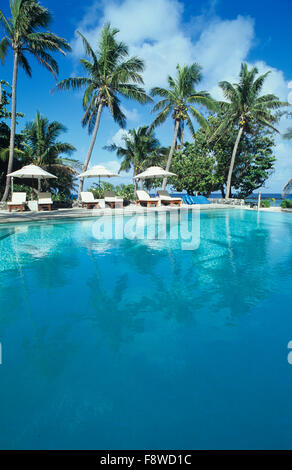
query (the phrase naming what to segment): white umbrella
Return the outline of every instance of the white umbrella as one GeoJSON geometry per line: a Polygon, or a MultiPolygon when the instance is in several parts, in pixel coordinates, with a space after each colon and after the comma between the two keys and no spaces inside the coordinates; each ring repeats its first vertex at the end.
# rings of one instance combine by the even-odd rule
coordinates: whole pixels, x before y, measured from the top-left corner
{"type": "Polygon", "coordinates": [[[106,177],[108,178],[113,177],[117,177],[121,176],[109,170],[105,167],[101,165],[97,165],[95,166],[94,166],[90,169],[82,173],[77,176],[78,178],[91,177],[89,178],[99,177],[99,186],[100,184],[100,178],[102,177],[106,177]]]}
{"type": "Polygon", "coordinates": [[[286,184],[283,189],[282,195],[285,199],[286,197],[286,196],[291,194],[292,192],[292,179],[290,179],[286,184]]]}
{"type": "Polygon", "coordinates": [[[44,179],[53,178],[57,178],[56,176],[35,165],[31,164],[32,165],[27,165],[18,170],[15,171],[7,175],[11,177],[12,179],[12,193],[13,191],[13,177],[24,178],[35,178],[39,180],[44,179]]]}
{"type": "MultiPolygon", "coordinates": [[[[157,178],[163,178],[177,175],[173,173],[168,171],[167,171],[162,168],[158,166],[151,166],[143,172],[135,176],[134,179],[138,179],[157,178]]],[[[155,188],[155,194],[156,192],[156,186],[155,188]]]]}

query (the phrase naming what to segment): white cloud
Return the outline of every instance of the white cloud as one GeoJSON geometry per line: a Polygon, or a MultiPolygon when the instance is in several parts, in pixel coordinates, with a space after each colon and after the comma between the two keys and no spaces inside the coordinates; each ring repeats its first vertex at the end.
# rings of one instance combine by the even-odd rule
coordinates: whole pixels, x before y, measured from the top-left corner
{"type": "MultiPolygon", "coordinates": [[[[168,73],[174,73],[178,60],[183,63],[188,63],[193,60],[191,39],[185,36],[181,26],[183,7],[181,3],[175,0],[131,0],[126,0],[121,3],[113,0],[104,3],[103,13],[99,22],[93,23],[91,18],[96,17],[96,11],[101,3],[95,2],[77,28],[86,36],[93,46],[97,44],[101,28],[104,23],[109,21],[113,27],[120,29],[119,38],[129,45],[130,53],[144,59],[146,66],[144,77],[147,88],[160,84],[165,84],[168,73]]],[[[76,38],[72,44],[74,55],[78,57],[84,53],[80,38],[76,38]]]]}
{"type": "MultiPolygon", "coordinates": [[[[215,16],[215,1],[209,3],[209,7],[196,17],[190,18],[188,24],[183,23],[183,2],[176,0],[105,0],[95,2],[81,21],[77,28],[87,37],[95,48],[102,25],[107,21],[120,30],[119,38],[127,43],[131,55],[137,55],[144,59],[146,67],[144,75],[145,85],[147,89],[153,86],[165,86],[168,74],[174,74],[177,63],[183,64],[197,62],[203,67],[203,78],[201,89],[207,89],[216,99],[222,99],[222,95],[217,83],[222,80],[236,81],[239,73],[241,63],[246,60],[255,40],[255,27],[253,18],[240,16],[234,19],[223,20],[215,16]]],[[[288,178],[292,176],[291,163],[292,144],[277,137],[277,145],[275,153],[278,159],[276,166],[276,172],[269,182],[269,189],[274,190],[280,190],[288,178]]],[[[282,72],[261,61],[249,65],[256,65],[261,73],[268,70],[272,71],[265,83],[264,93],[274,93],[283,100],[288,100],[288,84],[282,72]]],[[[72,44],[75,57],[83,56],[83,49],[80,39],[75,39],[72,44]]],[[[136,109],[123,109],[129,121],[138,121],[140,117],[136,109]]],[[[121,146],[121,137],[125,131],[119,130],[111,140],[121,146]]],[[[283,132],[290,124],[283,120],[280,127],[283,132]]]]}
{"type": "Polygon", "coordinates": [[[109,179],[105,179],[105,181],[109,181],[115,185],[120,184],[128,184],[132,183],[132,181],[131,176],[132,176],[131,172],[128,173],[123,171],[119,173],[121,162],[116,160],[111,160],[109,161],[104,161],[99,163],[99,164],[104,166],[108,169],[115,173],[121,175],[118,177],[113,177],[109,179]]]}
{"type": "Polygon", "coordinates": [[[139,113],[136,108],[130,109],[126,108],[123,106],[121,106],[121,109],[122,111],[125,115],[128,121],[137,122],[139,121],[141,117],[139,113]]]}
{"type": "Polygon", "coordinates": [[[128,133],[125,129],[119,129],[113,137],[112,137],[110,141],[108,141],[108,145],[114,144],[119,147],[123,147],[124,146],[124,142],[123,137],[129,134],[128,133]]]}
{"type": "Polygon", "coordinates": [[[268,181],[267,181],[265,186],[267,190],[273,192],[277,191],[281,192],[284,186],[289,179],[291,179],[292,173],[291,157],[292,151],[291,153],[292,147],[290,142],[278,139],[278,141],[276,145],[274,150],[274,154],[277,159],[277,162],[275,171],[268,181]]]}
{"type": "Polygon", "coordinates": [[[218,100],[223,98],[220,88],[218,86],[218,81],[227,80],[233,82],[237,79],[241,63],[245,60],[254,40],[254,25],[252,19],[239,16],[236,19],[223,21],[216,19],[209,24],[202,33],[199,39],[194,46],[194,57],[203,68],[203,86],[218,100]]]}

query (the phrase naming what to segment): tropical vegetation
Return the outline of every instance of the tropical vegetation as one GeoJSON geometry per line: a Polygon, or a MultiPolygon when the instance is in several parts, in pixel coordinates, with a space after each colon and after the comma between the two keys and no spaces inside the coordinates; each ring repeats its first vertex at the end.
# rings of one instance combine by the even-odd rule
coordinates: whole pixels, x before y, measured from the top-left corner
{"type": "Polygon", "coordinates": [[[274,125],[278,122],[278,116],[271,112],[288,104],[283,102],[279,101],[278,97],[272,94],[261,95],[264,83],[270,72],[257,76],[258,72],[257,67],[248,68],[247,64],[242,64],[238,83],[232,84],[226,80],[219,83],[227,102],[222,103],[222,109],[224,113],[224,117],[221,124],[211,138],[213,138],[217,135],[225,135],[236,124],[238,131],[234,145],[230,162],[226,188],[226,198],[228,199],[230,195],[232,175],[239,144],[243,134],[252,132],[252,128],[253,124],[258,124],[278,132],[274,125]]]}
{"type": "MultiPolygon", "coordinates": [[[[156,138],[153,130],[149,130],[147,125],[136,129],[132,129],[130,130],[122,136],[122,145],[112,144],[104,148],[110,151],[115,151],[118,157],[122,159],[122,160],[119,172],[133,170],[133,178],[150,166],[159,164],[161,165],[162,160],[165,156],[167,149],[161,147],[159,140],[156,138]]],[[[138,181],[134,179],[135,183],[135,190],[138,186],[138,181]]]]}
{"type": "MultiPolygon", "coordinates": [[[[120,30],[111,28],[110,24],[106,24],[102,30],[100,39],[97,51],[94,51],[86,38],[79,32],[77,32],[82,40],[85,51],[90,60],[86,58],[80,59],[80,63],[85,71],[85,75],[81,77],[71,77],[63,80],[56,85],[59,90],[78,89],[85,88],[83,99],[83,105],[85,113],[82,119],[82,125],[87,126],[90,134],[92,133],[92,137],[88,151],[82,170],[84,172],[87,170],[95,143],[100,123],[101,115],[104,108],[109,110],[114,120],[123,129],[126,125],[126,117],[121,108],[120,101],[121,96],[135,100],[141,103],[145,103],[150,100],[145,91],[139,84],[143,84],[143,79],[141,74],[144,69],[144,62],[138,57],[129,57],[128,46],[124,43],[116,40],[116,36],[120,30]]],[[[78,198],[83,187],[83,178],[81,178],[78,193],[78,198]]]]}
{"type": "Polygon", "coordinates": [[[94,197],[100,199],[104,198],[104,192],[107,191],[114,191],[116,195],[121,197],[126,201],[131,201],[135,200],[136,196],[135,195],[135,186],[132,184],[125,185],[125,184],[118,185],[114,186],[113,184],[106,182],[101,182],[100,184],[94,183],[89,189],[94,195],[94,197]]]}
{"type": "MultiPolygon", "coordinates": [[[[13,64],[12,85],[0,79],[0,191],[3,195],[2,202],[7,200],[10,182],[7,174],[29,163],[34,163],[57,175],[59,179],[46,182],[47,187],[54,192],[56,198],[69,198],[72,192],[76,190],[75,179],[76,171],[87,171],[97,137],[103,112],[107,110],[115,123],[122,128],[126,128],[127,120],[121,101],[125,98],[144,104],[152,102],[158,97],[152,108],[155,118],[150,123],[125,131],[120,144],[109,144],[104,148],[115,153],[121,161],[119,171],[132,172],[134,177],[151,165],[158,165],[177,174],[168,181],[176,191],[186,190],[189,194],[200,193],[208,196],[213,191],[221,191],[222,197],[246,197],[264,184],[273,171],[276,158],[273,149],[282,107],[288,105],[273,94],[263,94],[263,88],[269,73],[259,74],[258,69],[242,63],[238,83],[219,82],[225,101],[215,101],[207,91],[197,91],[202,78],[202,70],[199,64],[177,65],[176,74],[167,78],[167,87],[153,87],[148,95],[143,86],[144,61],[140,58],[129,54],[128,46],[117,38],[119,31],[107,23],[103,26],[98,43],[92,46],[84,35],[77,31],[84,49],[84,57],[80,59],[83,74],[63,79],[56,86],[57,90],[83,90],[83,116],[81,122],[91,136],[86,157],[82,164],[71,156],[76,148],[70,143],[63,140],[62,136],[66,129],[61,122],[50,120],[37,111],[34,120],[26,124],[21,133],[16,133],[17,122],[24,116],[16,107],[18,72],[20,66],[30,78],[33,72],[28,58],[32,56],[56,78],[60,69],[52,53],[59,52],[64,54],[71,49],[67,41],[48,30],[51,20],[51,13],[36,0],[10,0],[10,14],[7,18],[0,9],[0,25],[4,33],[0,41],[0,60],[5,64],[8,51],[12,51],[13,64]],[[155,133],[155,129],[171,118],[173,125],[172,143],[168,148],[162,147],[155,133]]],[[[133,198],[137,184],[136,179],[133,185],[120,185],[114,189],[125,198],[133,198]]],[[[100,186],[93,185],[91,189],[99,198],[105,189],[114,187],[109,183],[104,183],[100,186]]],[[[288,128],[283,138],[292,139],[292,131],[288,128]]],[[[78,197],[83,187],[82,177],[78,189],[78,197]]],[[[150,179],[144,183],[149,189],[153,183],[150,179]]],[[[31,191],[30,183],[25,181],[21,183],[31,191]]],[[[167,178],[160,182],[165,189],[167,178]]]]}
{"type": "MultiPolygon", "coordinates": [[[[68,157],[76,150],[74,146],[69,143],[59,140],[60,136],[67,131],[66,127],[58,121],[51,122],[37,111],[34,121],[27,123],[24,129],[23,134],[24,141],[23,145],[24,149],[24,156],[27,161],[40,167],[57,176],[57,180],[51,179],[46,181],[47,188],[56,189],[68,196],[75,187],[73,180],[78,168],[80,171],[80,163],[76,160],[68,157]]],[[[39,185],[38,190],[40,190],[40,180],[38,180],[39,185]]]]}
{"type": "MultiPolygon", "coordinates": [[[[162,124],[170,115],[174,121],[174,132],[171,146],[169,152],[166,167],[166,171],[170,170],[173,154],[179,137],[182,146],[184,135],[184,126],[186,124],[190,131],[194,140],[195,138],[195,132],[192,120],[193,117],[204,129],[209,125],[203,115],[194,105],[200,105],[210,110],[215,109],[216,105],[215,101],[210,97],[209,93],[202,91],[196,91],[195,87],[202,80],[201,67],[195,63],[190,66],[183,66],[177,65],[177,76],[174,78],[168,75],[168,88],[156,87],[152,88],[151,93],[153,97],[158,96],[163,98],[154,105],[152,112],[159,112],[150,127],[152,129],[162,124]]],[[[163,179],[163,189],[165,189],[167,182],[167,178],[163,179]]]]}
{"type": "Polygon", "coordinates": [[[281,201],[281,208],[288,209],[292,209],[292,201],[289,199],[283,199],[285,200],[281,201]]]}
{"type": "MultiPolygon", "coordinates": [[[[71,49],[66,40],[50,32],[42,30],[49,27],[51,20],[51,15],[48,9],[42,6],[35,0],[11,0],[10,4],[11,16],[7,19],[0,9],[0,23],[5,33],[4,37],[0,40],[0,60],[4,63],[9,47],[12,51],[13,57],[12,99],[10,140],[8,164],[7,167],[7,174],[11,173],[13,166],[15,140],[16,118],[16,95],[17,89],[18,67],[21,67],[30,78],[32,75],[32,70],[27,57],[29,55],[34,56],[35,59],[55,76],[58,74],[58,65],[55,59],[52,57],[51,52],[60,52],[64,54],[71,49]]],[[[10,178],[6,176],[6,184],[3,196],[1,201],[6,201],[9,192],[10,178]]]]}
{"type": "MultiPolygon", "coordinates": [[[[225,189],[227,181],[230,159],[237,132],[236,125],[218,141],[209,142],[209,131],[199,129],[194,143],[186,143],[182,151],[175,151],[171,170],[178,175],[170,179],[170,183],[176,191],[186,190],[190,194],[199,193],[208,197],[211,192],[221,191],[222,197],[225,197],[225,189]]],[[[235,191],[233,195],[239,198],[246,198],[255,190],[261,187],[272,173],[276,159],[273,153],[274,139],[271,133],[267,134],[263,128],[257,126],[253,133],[244,135],[239,145],[232,178],[232,186],[235,191]]],[[[221,116],[211,116],[208,120],[210,130],[216,129],[222,120],[221,116]]]]}

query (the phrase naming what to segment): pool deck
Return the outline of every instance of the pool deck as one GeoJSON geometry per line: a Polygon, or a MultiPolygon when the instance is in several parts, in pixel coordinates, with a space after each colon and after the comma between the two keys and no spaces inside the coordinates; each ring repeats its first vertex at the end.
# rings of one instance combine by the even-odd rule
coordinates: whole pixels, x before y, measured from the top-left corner
{"type": "Polygon", "coordinates": [[[112,209],[108,208],[104,209],[87,209],[77,208],[61,209],[49,211],[38,211],[13,212],[9,213],[8,210],[0,210],[0,224],[20,222],[28,222],[59,219],[83,218],[116,215],[129,215],[156,212],[175,212],[179,210],[214,210],[230,208],[234,208],[237,206],[227,206],[222,204],[183,205],[180,208],[165,206],[145,208],[140,206],[132,205],[122,208],[112,209]]]}
{"type": "MultiPolygon", "coordinates": [[[[129,215],[156,212],[174,212],[180,210],[211,210],[234,209],[257,211],[257,208],[251,208],[247,206],[232,205],[212,203],[210,204],[187,205],[183,204],[180,208],[167,206],[153,207],[148,208],[134,205],[130,205],[123,208],[112,209],[108,208],[104,209],[89,209],[75,208],[61,209],[49,211],[39,211],[11,212],[10,214],[8,210],[0,210],[0,224],[40,221],[58,219],[63,219],[84,218],[117,215],[129,215]]],[[[285,209],[283,210],[279,207],[271,207],[269,208],[261,208],[260,212],[288,212],[292,213],[292,209],[285,209]]]]}

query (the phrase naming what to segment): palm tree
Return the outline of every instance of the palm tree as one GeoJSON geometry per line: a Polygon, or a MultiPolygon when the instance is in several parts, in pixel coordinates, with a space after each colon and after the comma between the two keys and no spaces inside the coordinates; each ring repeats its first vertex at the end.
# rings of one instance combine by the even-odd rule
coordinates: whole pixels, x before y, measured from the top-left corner
{"type": "Polygon", "coordinates": [[[232,175],[236,156],[239,144],[242,136],[244,132],[252,132],[252,124],[258,124],[271,129],[276,132],[279,131],[272,125],[278,121],[278,117],[270,112],[288,104],[279,101],[278,97],[272,94],[260,95],[262,89],[266,78],[270,72],[267,72],[257,77],[258,70],[255,66],[249,70],[246,64],[242,64],[239,76],[239,83],[232,84],[227,81],[220,82],[219,85],[223,91],[224,95],[228,102],[222,104],[225,111],[225,117],[222,123],[212,137],[213,139],[216,134],[225,133],[235,125],[238,125],[238,134],[234,146],[228,174],[226,193],[225,198],[228,199],[230,195],[232,175]]]}
{"type": "MultiPolygon", "coordinates": [[[[123,145],[119,146],[115,144],[103,147],[110,151],[116,151],[118,157],[123,159],[119,171],[128,171],[133,168],[133,177],[145,169],[145,166],[156,164],[162,159],[165,153],[165,149],[161,148],[159,141],[155,136],[153,131],[149,131],[148,126],[144,126],[137,129],[130,130],[122,136],[123,145]]],[[[137,189],[138,180],[135,180],[135,189],[137,189]]]]}
{"type": "MultiPolygon", "coordinates": [[[[82,40],[86,54],[90,57],[90,60],[85,59],[81,59],[80,62],[86,72],[86,76],[69,78],[64,80],[57,84],[57,88],[61,90],[76,89],[86,87],[83,98],[83,105],[85,112],[82,121],[82,126],[88,126],[89,133],[93,136],[83,165],[82,172],[86,171],[92,154],[100,122],[102,112],[104,107],[108,108],[114,120],[123,128],[126,126],[126,117],[121,109],[119,95],[127,98],[133,99],[141,103],[145,103],[151,99],[146,94],[143,88],[139,87],[136,83],[143,84],[141,73],[144,69],[144,62],[139,58],[134,56],[129,58],[128,48],[126,44],[116,41],[116,36],[119,30],[111,27],[108,22],[103,28],[97,51],[94,51],[85,37],[79,32],[77,32],[82,40]]],[[[78,198],[83,188],[83,179],[80,179],[78,198]]]]}
{"type": "MultiPolygon", "coordinates": [[[[50,122],[38,112],[36,114],[35,120],[27,123],[23,132],[25,141],[24,146],[24,153],[27,161],[43,168],[63,177],[72,179],[76,171],[75,167],[79,168],[77,161],[61,155],[71,155],[76,149],[73,145],[59,140],[60,135],[67,131],[66,127],[57,121],[50,122]]],[[[38,190],[40,190],[40,180],[38,180],[39,185],[38,190]]]]}
{"type": "MultiPolygon", "coordinates": [[[[48,10],[40,5],[36,0],[11,0],[10,5],[11,17],[7,19],[0,9],[0,23],[4,30],[5,35],[0,42],[0,58],[3,64],[9,47],[13,50],[13,55],[12,104],[10,146],[7,174],[11,172],[13,167],[14,149],[16,118],[16,97],[18,66],[22,67],[27,75],[31,78],[31,68],[26,55],[27,53],[32,55],[55,76],[58,72],[58,65],[49,52],[59,51],[65,54],[64,50],[72,50],[67,41],[50,32],[43,32],[39,30],[43,28],[48,28],[51,20],[51,16],[48,10]]],[[[5,190],[3,196],[2,201],[6,201],[9,190],[10,179],[7,176],[5,190]]]]}
{"type": "MultiPolygon", "coordinates": [[[[163,98],[153,108],[152,112],[159,112],[149,129],[152,129],[163,123],[171,113],[174,120],[174,133],[172,143],[170,149],[166,167],[166,171],[170,170],[171,163],[178,137],[183,141],[184,124],[186,123],[194,139],[195,133],[191,117],[192,117],[204,128],[208,127],[208,124],[204,117],[199,110],[194,107],[195,103],[203,106],[210,110],[215,108],[215,103],[208,93],[204,91],[197,92],[194,87],[202,80],[201,71],[201,67],[195,63],[190,66],[183,66],[177,65],[177,76],[174,78],[168,75],[168,81],[169,89],[158,87],[152,88],[151,93],[152,96],[159,96],[163,98]]],[[[166,187],[167,177],[163,181],[163,190],[166,187]]]]}

